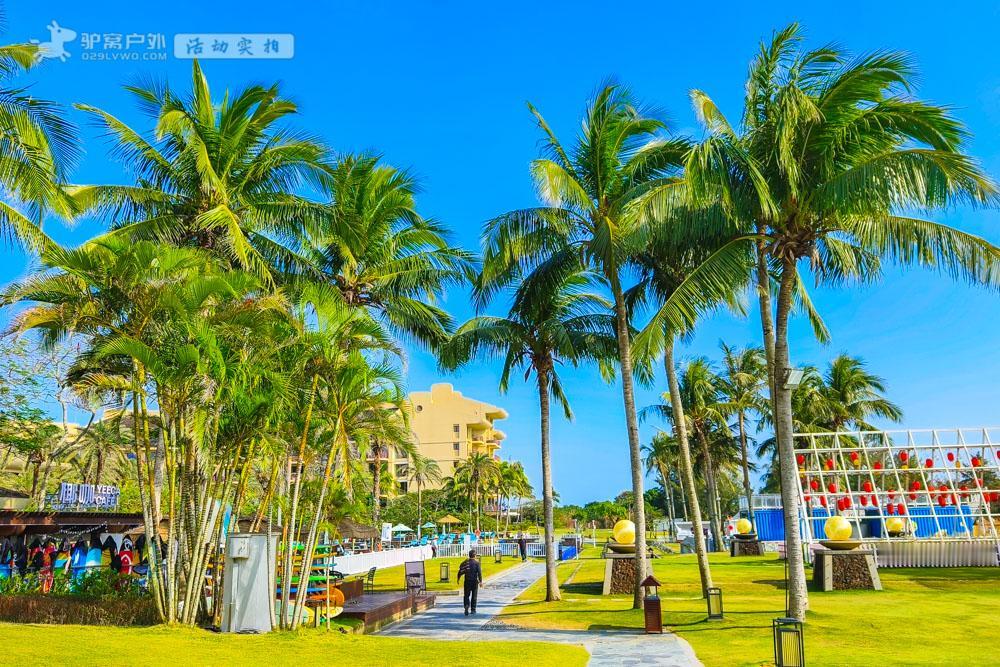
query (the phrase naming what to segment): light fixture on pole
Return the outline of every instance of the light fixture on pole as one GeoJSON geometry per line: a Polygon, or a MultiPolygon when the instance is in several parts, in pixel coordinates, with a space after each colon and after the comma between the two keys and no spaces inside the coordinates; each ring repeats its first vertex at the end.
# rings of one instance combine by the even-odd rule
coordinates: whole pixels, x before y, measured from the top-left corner
{"type": "Polygon", "coordinates": [[[786,389],[793,390],[801,384],[804,377],[804,370],[796,368],[786,368],[783,372],[783,388],[786,389]]]}
{"type": "Polygon", "coordinates": [[[779,618],[773,620],[774,660],[776,667],[805,667],[804,647],[803,624],[794,618],[779,618]]]}
{"type": "Polygon", "coordinates": [[[711,587],[707,589],[707,598],[708,620],[719,620],[724,618],[723,611],[722,592],[720,588],[716,587],[711,587]]]}

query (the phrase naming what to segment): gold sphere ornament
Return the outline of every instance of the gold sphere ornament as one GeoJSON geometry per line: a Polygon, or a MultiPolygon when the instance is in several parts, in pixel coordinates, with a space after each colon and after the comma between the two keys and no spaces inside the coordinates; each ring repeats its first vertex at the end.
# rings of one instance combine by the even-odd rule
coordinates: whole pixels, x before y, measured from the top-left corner
{"type": "Polygon", "coordinates": [[[827,519],[824,525],[824,532],[828,540],[837,541],[842,541],[850,539],[852,532],[852,527],[849,521],[842,516],[837,515],[827,519]]]}
{"type": "Polygon", "coordinates": [[[752,525],[750,521],[745,518],[740,518],[736,523],[736,529],[739,534],[744,535],[750,533],[752,529],[752,525]]]}
{"type": "Polygon", "coordinates": [[[630,520],[623,519],[617,522],[613,528],[612,534],[616,542],[620,544],[635,544],[635,524],[630,520]]]}
{"type": "Polygon", "coordinates": [[[892,533],[902,533],[906,526],[906,524],[902,518],[898,517],[891,517],[885,520],[885,524],[887,532],[892,533]]]}

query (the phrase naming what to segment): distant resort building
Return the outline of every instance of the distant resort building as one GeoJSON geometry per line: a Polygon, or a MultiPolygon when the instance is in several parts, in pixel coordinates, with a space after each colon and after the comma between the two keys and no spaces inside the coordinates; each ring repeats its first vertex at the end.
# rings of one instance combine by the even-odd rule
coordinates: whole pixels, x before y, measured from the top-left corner
{"type": "MultiPolygon", "coordinates": [[[[497,453],[506,434],[495,427],[495,421],[508,418],[508,414],[503,408],[465,396],[448,383],[432,384],[430,391],[417,391],[409,394],[410,416],[410,428],[415,437],[418,451],[423,455],[436,461],[443,477],[451,477],[459,464],[473,454],[485,454],[497,458],[497,453]]],[[[407,491],[409,483],[408,462],[404,452],[393,449],[387,453],[389,467],[403,492],[407,491]]],[[[438,488],[438,484],[425,486],[425,489],[438,488]]]]}

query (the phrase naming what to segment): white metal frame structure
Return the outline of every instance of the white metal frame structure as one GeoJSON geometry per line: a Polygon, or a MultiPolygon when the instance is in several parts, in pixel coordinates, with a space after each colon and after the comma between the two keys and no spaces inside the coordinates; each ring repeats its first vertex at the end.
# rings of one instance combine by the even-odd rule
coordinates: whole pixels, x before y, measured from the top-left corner
{"type": "MultiPolygon", "coordinates": [[[[968,547],[953,547],[980,555],[966,557],[970,564],[997,565],[1000,548],[1000,427],[975,428],[798,433],[793,436],[800,479],[798,490],[805,543],[813,543],[817,531],[822,539],[822,523],[826,517],[838,513],[852,522],[865,543],[877,548],[881,560],[901,560],[894,565],[920,564],[910,557],[896,558],[899,553],[928,548],[923,544],[939,544],[933,552],[944,554],[931,560],[955,562],[947,544],[976,544],[968,547]],[[890,538],[885,528],[888,518],[903,518],[908,539],[890,538]],[[878,537],[865,536],[865,527],[878,526],[878,537]]],[[[954,564],[965,564],[960,557],[954,564]]]]}

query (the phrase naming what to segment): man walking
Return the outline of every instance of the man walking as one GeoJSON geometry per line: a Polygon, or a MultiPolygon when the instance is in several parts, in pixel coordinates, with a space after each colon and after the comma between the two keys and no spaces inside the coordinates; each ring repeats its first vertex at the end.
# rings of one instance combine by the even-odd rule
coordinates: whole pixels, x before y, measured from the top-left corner
{"type": "Polygon", "coordinates": [[[523,532],[519,532],[517,542],[520,557],[522,562],[524,562],[527,560],[527,556],[526,551],[527,541],[523,532]]]}
{"type": "Polygon", "coordinates": [[[478,562],[475,550],[469,550],[468,559],[462,562],[458,571],[458,581],[461,582],[464,575],[463,600],[465,615],[468,616],[470,612],[474,615],[476,614],[476,609],[478,589],[482,582],[482,571],[481,564],[478,562]]]}

